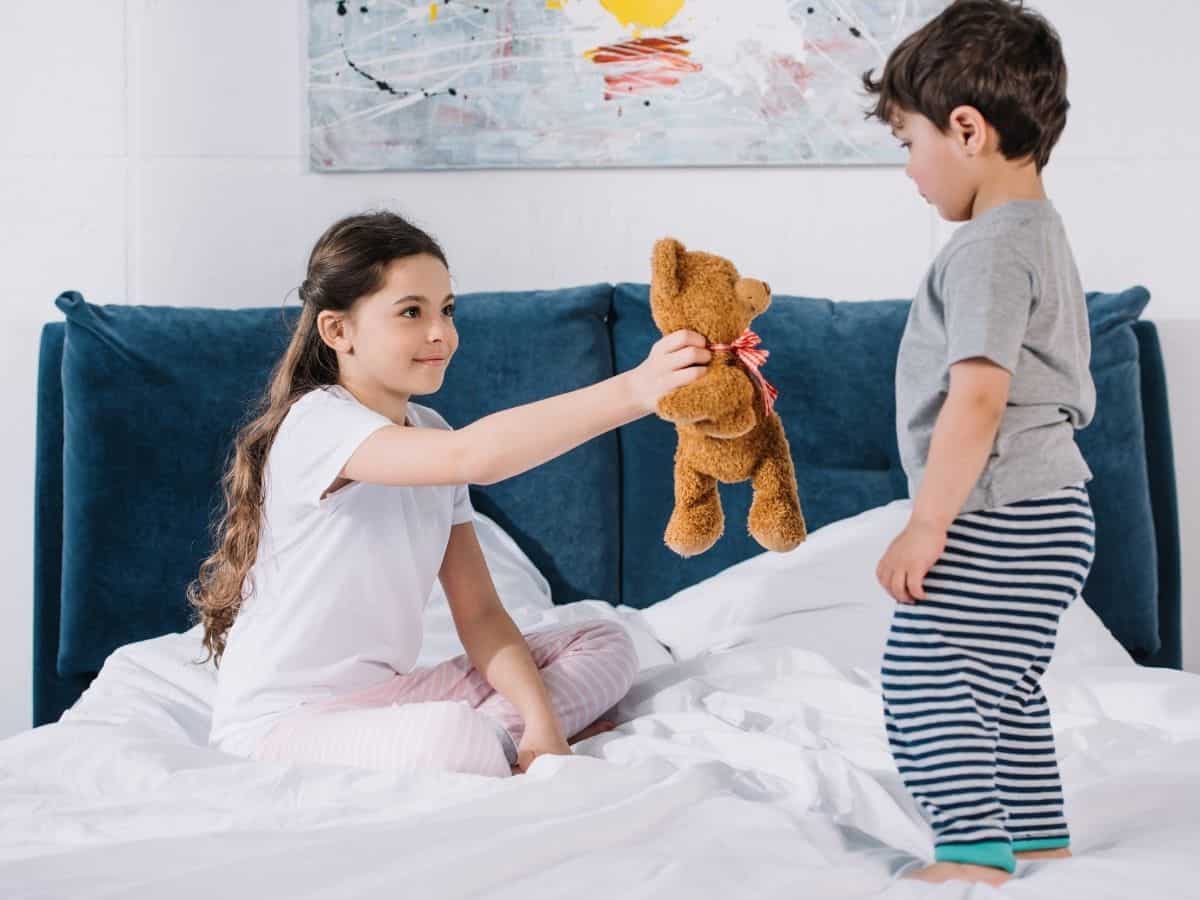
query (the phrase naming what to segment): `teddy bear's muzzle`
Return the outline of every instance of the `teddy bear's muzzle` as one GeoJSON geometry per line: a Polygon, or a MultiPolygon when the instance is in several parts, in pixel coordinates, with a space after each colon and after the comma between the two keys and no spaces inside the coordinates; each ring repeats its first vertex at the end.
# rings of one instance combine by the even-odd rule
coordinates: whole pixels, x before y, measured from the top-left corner
{"type": "Polygon", "coordinates": [[[735,292],[739,299],[749,307],[751,317],[762,313],[769,307],[771,300],[771,292],[767,283],[756,279],[746,278],[740,278],[735,286],[735,292]]]}

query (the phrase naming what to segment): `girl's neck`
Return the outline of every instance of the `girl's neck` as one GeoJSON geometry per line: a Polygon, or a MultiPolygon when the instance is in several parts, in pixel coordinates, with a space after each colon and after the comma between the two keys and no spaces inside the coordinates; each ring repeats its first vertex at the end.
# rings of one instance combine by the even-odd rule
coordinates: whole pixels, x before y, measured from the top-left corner
{"type": "Polygon", "coordinates": [[[349,392],[363,405],[385,416],[398,425],[406,425],[408,406],[410,395],[391,392],[377,382],[353,378],[344,373],[339,374],[338,384],[349,392]]]}

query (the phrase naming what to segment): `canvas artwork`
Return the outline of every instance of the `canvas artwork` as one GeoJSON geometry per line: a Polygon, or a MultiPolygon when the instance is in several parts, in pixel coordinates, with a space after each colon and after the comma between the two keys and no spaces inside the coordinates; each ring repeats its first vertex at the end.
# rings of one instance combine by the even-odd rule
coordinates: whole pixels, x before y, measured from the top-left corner
{"type": "Polygon", "coordinates": [[[887,164],[903,159],[888,130],[863,119],[862,71],[880,67],[895,43],[947,6],[948,0],[506,0],[495,2],[381,0],[308,0],[308,92],[311,165],[317,171],[515,167],[887,164]]]}

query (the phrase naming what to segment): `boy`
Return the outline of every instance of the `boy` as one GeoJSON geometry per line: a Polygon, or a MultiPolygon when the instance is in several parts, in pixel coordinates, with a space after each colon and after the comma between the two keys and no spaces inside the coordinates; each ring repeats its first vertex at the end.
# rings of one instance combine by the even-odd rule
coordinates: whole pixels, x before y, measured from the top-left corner
{"type": "Polygon", "coordinates": [[[910,155],[906,173],[946,220],[965,223],[943,248],[917,291],[901,344],[896,373],[897,437],[914,502],[911,519],[879,563],[876,577],[897,602],[881,669],[888,741],[903,781],[934,828],[936,862],[910,876],[929,881],[961,879],[998,884],[1010,878],[1017,858],[1071,855],[1048,707],[1039,682],[1049,662],[1061,613],[1078,596],[1090,568],[1095,538],[1085,482],[1092,476],[1073,438],[1094,416],[1095,393],[1089,370],[1090,342],[1084,293],[1060,218],[1045,195],[1041,174],[1067,120],[1066,70],[1058,34],[1044,18],[1011,0],[959,0],[895,48],[877,81],[867,72],[863,83],[877,102],[869,114],[887,123],[910,155]]]}

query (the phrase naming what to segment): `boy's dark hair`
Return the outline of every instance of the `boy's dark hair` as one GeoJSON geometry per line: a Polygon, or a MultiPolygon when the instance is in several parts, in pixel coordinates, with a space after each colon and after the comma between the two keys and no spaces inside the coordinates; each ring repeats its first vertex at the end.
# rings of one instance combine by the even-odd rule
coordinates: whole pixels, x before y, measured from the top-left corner
{"type": "Polygon", "coordinates": [[[872,79],[873,69],[863,74],[864,87],[877,101],[867,114],[890,124],[898,111],[917,112],[944,131],[949,127],[950,113],[961,104],[975,107],[999,134],[1001,152],[1008,160],[1032,156],[1039,172],[1043,169],[1066,124],[1069,103],[1066,96],[1067,74],[1059,34],[1043,16],[1024,7],[1022,0],[956,0],[947,9],[905,39],[891,53],[878,80],[872,79]]]}

